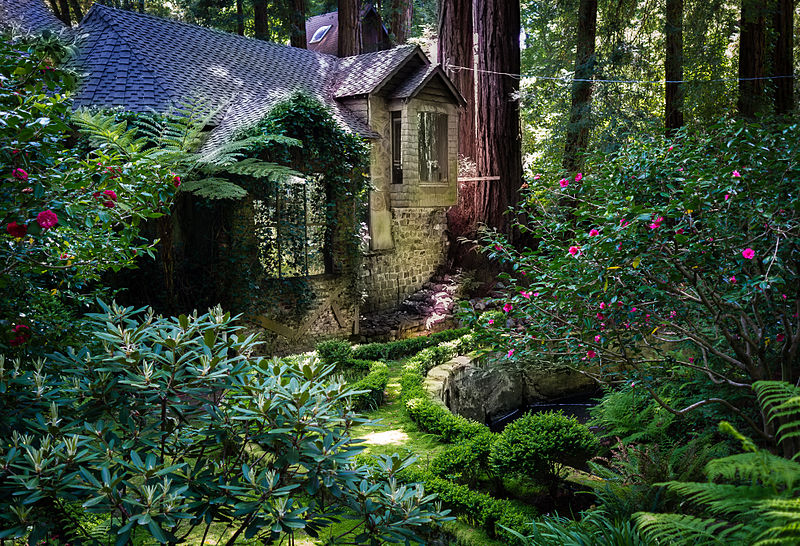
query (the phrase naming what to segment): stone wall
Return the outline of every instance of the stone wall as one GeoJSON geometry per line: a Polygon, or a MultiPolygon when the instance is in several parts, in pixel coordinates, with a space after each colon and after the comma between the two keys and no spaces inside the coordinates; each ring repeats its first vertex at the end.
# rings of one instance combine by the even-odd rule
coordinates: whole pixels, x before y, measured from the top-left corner
{"type": "Polygon", "coordinates": [[[392,208],[392,226],[394,249],[370,251],[364,256],[363,273],[364,287],[367,297],[365,304],[366,311],[387,309],[398,305],[427,282],[444,262],[447,252],[448,239],[445,233],[446,227],[446,208],[392,208]]]}

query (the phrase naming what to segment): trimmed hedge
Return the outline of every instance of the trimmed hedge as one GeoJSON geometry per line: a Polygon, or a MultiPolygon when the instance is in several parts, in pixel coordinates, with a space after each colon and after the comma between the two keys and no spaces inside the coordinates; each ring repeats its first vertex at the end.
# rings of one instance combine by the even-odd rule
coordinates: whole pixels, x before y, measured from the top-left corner
{"type": "MultiPolygon", "coordinates": [[[[388,383],[389,376],[388,367],[385,363],[377,361],[367,362],[369,369],[369,373],[350,387],[358,391],[367,391],[352,397],[353,409],[360,411],[367,409],[373,409],[378,407],[383,403],[385,390],[388,383]]],[[[366,361],[354,360],[349,361],[358,366],[363,366],[366,361]]]]}
{"type": "Polygon", "coordinates": [[[400,380],[401,388],[401,397],[410,418],[424,431],[438,436],[441,441],[452,443],[490,431],[486,425],[454,414],[440,405],[436,404],[429,399],[423,387],[425,376],[430,369],[447,361],[456,356],[472,349],[475,344],[471,335],[465,335],[458,339],[425,349],[407,361],[400,380]]]}
{"type": "Polygon", "coordinates": [[[384,343],[372,343],[363,345],[353,348],[352,358],[370,360],[394,360],[398,358],[416,353],[426,348],[459,338],[469,333],[469,328],[461,328],[459,329],[447,330],[426,336],[423,336],[390,342],[384,343]]]}
{"type": "Polygon", "coordinates": [[[452,510],[460,520],[470,525],[483,528],[493,538],[497,538],[508,544],[522,546],[526,543],[499,526],[502,525],[519,533],[524,536],[530,534],[531,528],[530,522],[538,515],[533,509],[527,509],[514,502],[504,499],[496,499],[488,494],[472,490],[468,487],[437,477],[426,471],[409,468],[400,472],[400,477],[407,482],[419,482],[424,484],[426,492],[437,494],[444,507],[452,510]]]}

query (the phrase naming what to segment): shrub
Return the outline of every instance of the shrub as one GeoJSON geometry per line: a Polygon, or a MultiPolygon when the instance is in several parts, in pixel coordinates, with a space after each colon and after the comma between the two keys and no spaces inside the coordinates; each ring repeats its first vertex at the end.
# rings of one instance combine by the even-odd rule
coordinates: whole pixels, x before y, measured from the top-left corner
{"type": "MultiPolygon", "coordinates": [[[[374,409],[378,407],[383,403],[385,390],[388,382],[389,376],[388,368],[386,364],[382,362],[373,362],[369,364],[369,372],[365,377],[349,386],[355,391],[366,391],[359,394],[354,394],[351,398],[354,410],[359,411],[367,409],[374,409]]],[[[366,361],[350,361],[360,363],[366,361]]]]}
{"type": "Polygon", "coordinates": [[[443,478],[472,486],[476,485],[481,474],[489,471],[488,463],[491,447],[496,438],[496,434],[487,431],[479,433],[475,436],[463,438],[459,443],[449,447],[440,453],[431,461],[429,469],[432,474],[443,478]]]}
{"type": "Polygon", "coordinates": [[[357,530],[356,543],[420,541],[413,528],[442,519],[431,503],[432,498],[413,485],[398,489],[392,478],[411,461],[396,456],[382,459],[372,466],[357,465],[353,457],[360,451],[351,438],[351,427],[367,421],[346,407],[354,392],[331,375],[332,367],[310,358],[253,359],[254,337],[243,337],[230,316],[217,308],[206,314],[166,318],[102,303],[103,313],[89,316],[94,345],[53,355],[45,359],[0,359],[0,539],[25,537],[32,544],[53,542],[54,536],[70,529],[69,543],[90,541],[67,507],[81,505],[90,513],[109,515],[108,535],[126,545],[136,531],[148,534],[161,543],[176,542],[197,527],[227,521],[232,534],[228,541],[256,537],[264,543],[303,528],[314,534],[347,508],[357,530]]]}
{"type": "Polygon", "coordinates": [[[413,338],[384,343],[374,343],[362,345],[354,348],[353,353],[353,358],[371,360],[393,360],[398,358],[416,353],[424,349],[444,342],[448,342],[461,337],[469,333],[469,328],[461,328],[459,329],[448,330],[425,336],[421,336],[413,338]]]}
{"type": "MultiPolygon", "coordinates": [[[[534,244],[517,250],[498,234],[486,232],[484,253],[506,264],[508,273],[501,277],[508,290],[495,302],[509,320],[487,324],[476,311],[466,317],[484,343],[514,349],[511,359],[539,358],[542,354],[567,355],[575,366],[591,366],[607,379],[631,378],[658,402],[657,388],[666,375],[652,373],[652,369],[682,368],[701,372],[711,390],[718,384],[740,389],[762,378],[773,378],[795,383],[800,375],[799,303],[800,207],[800,124],[769,125],[761,122],[730,121],[694,132],[681,132],[673,138],[634,135],[614,153],[589,157],[586,173],[555,173],[530,180],[522,196],[517,228],[534,244]]],[[[684,407],[659,402],[682,414],[712,403],[729,415],[743,413],[752,420],[751,428],[766,441],[772,441],[762,417],[731,401],[723,389],[684,407]]],[[[800,443],[784,448],[787,455],[800,451],[800,443]]]]}
{"type": "Polygon", "coordinates": [[[529,413],[509,424],[500,434],[492,449],[490,463],[495,473],[501,475],[508,473],[517,474],[553,488],[557,485],[562,476],[563,467],[568,464],[575,465],[582,464],[597,451],[598,443],[593,434],[573,417],[564,416],[562,412],[544,412],[542,413],[529,413]]]}
{"type": "Polygon", "coordinates": [[[353,351],[350,343],[345,341],[332,339],[321,342],[316,346],[316,351],[319,358],[326,364],[340,367],[344,365],[353,358],[353,351]]]}

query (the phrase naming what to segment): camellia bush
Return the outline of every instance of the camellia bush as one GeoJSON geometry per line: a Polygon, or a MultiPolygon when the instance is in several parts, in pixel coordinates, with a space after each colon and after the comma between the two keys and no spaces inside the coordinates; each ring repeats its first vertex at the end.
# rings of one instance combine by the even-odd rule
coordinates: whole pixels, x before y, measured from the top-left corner
{"type": "MultiPolygon", "coordinates": [[[[493,302],[501,317],[467,309],[466,315],[484,341],[499,347],[509,359],[562,358],[605,381],[631,381],[676,416],[710,404],[747,422],[765,442],[775,442],[774,429],[781,419],[768,423],[754,411],[743,410],[727,393],[741,393],[752,398],[751,384],[759,380],[781,380],[794,384],[800,377],[800,200],[800,125],[765,125],[728,122],[694,133],[682,133],[669,140],[662,137],[633,138],[615,153],[589,158],[587,173],[535,176],[523,186],[523,202],[517,217],[517,229],[530,244],[519,251],[498,234],[486,231],[483,251],[507,267],[505,296],[493,302]],[[674,407],[657,394],[657,383],[679,370],[705,380],[706,395],[684,407],[674,407]]],[[[800,451],[800,438],[787,438],[781,443],[786,456],[800,451]]]]}
{"type": "Polygon", "coordinates": [[[153,253],[153,244],[138,237],[141,221],[166,214],[181,178],[159,159],[159,150],[136,138],[124,122],[97,126],[98,117],[72,112],[68,97],[75,77],[54,64],[69,51],[52,37],[35,40],[12,39],[6,35],[0,42],[0,236],[0,290],[5,294],[0,305],[0,344],[21,349],[66,338],[74,331],[75,313],[105,271],[132,266],[137,256],[153,253]],[[86,135],[91,138],[91,152],[85,144],[86,135]],[[83,136],[74,133],[73,126],[81,129],[83,136]]]}
{"type": "Polygon", "coordinates": [[[0,357],[0,538],[26,538],[29,542],[107,544],[109,536],[119,546],[152,536],[158,543],[227,544],[256,537],[265,543],[301,530],[313,537],[342,518],[351,520],[335,539],[340,544],[423,542],[417,533],[422,526],[448,519],[421,487],[400,483],[395,476],[413,461],[397,456],[380,458],[375,465],[359,465],[354,458],[362,449],[351,438],[352,427],[365,422],[347,403],[357,393],[332,375],[335,367],[310,358],[262,359],[253,357],[255,339],[242,334],[229,315],[216,308],[205,314],[169,318],[102,303],[103,312],[89,316],[93,344],[86,348],[66,351],[42,359],[0,357]]]}

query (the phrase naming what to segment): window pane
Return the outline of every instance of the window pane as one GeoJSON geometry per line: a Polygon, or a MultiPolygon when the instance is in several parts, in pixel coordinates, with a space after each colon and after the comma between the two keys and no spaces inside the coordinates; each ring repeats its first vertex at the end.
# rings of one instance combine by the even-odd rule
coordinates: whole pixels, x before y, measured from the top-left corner
{"type": "Polygon", "coordinates": [[[447,114],[428,112],[421,112],[418,117],[419,123],[419,166],[420,182],[438,182],[447,179],[447,114]]]}

